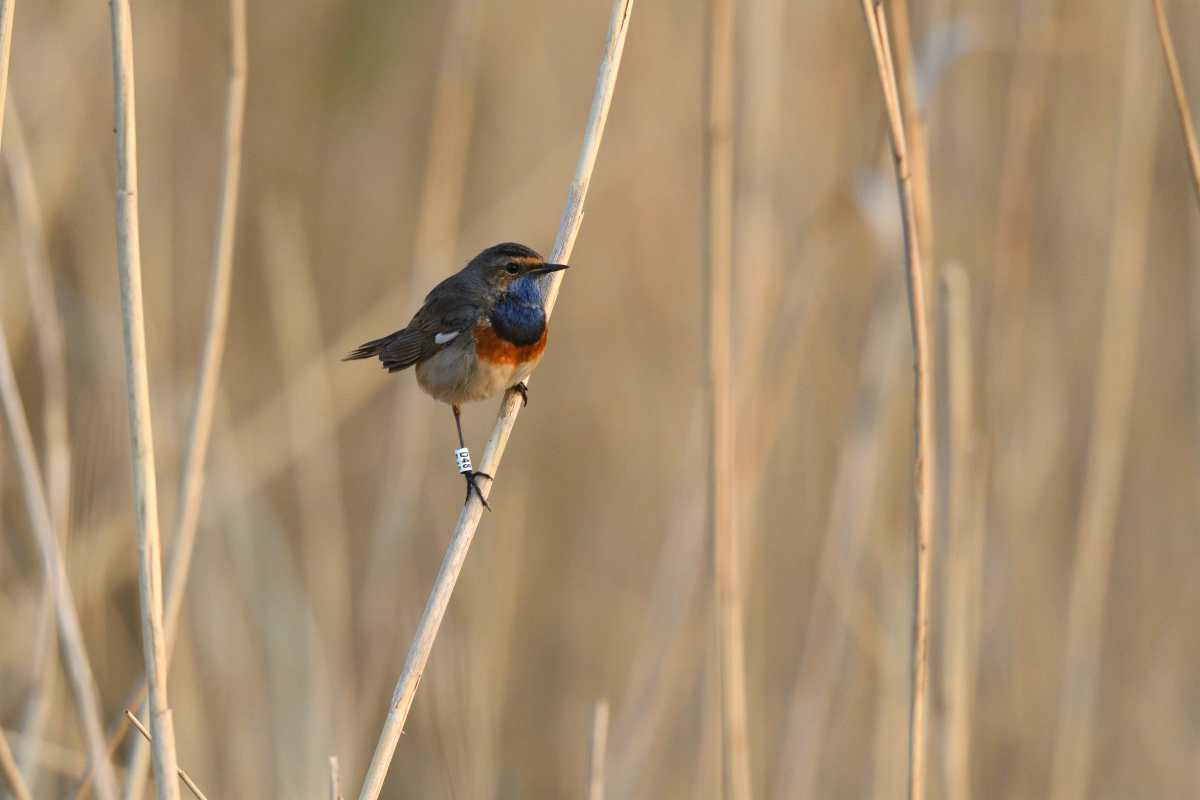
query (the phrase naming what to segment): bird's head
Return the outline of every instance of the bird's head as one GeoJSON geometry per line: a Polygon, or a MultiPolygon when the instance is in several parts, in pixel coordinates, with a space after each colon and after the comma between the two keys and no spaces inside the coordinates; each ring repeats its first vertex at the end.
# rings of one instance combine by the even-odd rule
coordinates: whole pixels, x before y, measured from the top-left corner
{"type": "Polygon", "coordinates": [[[473,259],[468,268],[473,271],[491,287],[501,292],[509,289],[515,283],[527,278],[531,279],[567,268],[566,264],[549,264],[535,251],[523,245],[512,243],[504,243],[486,249],[473,259]]]}

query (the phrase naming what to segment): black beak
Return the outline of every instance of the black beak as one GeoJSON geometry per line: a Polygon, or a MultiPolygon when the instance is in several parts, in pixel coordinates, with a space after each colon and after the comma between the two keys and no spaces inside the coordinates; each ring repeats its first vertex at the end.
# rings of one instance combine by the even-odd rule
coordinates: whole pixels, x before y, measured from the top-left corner
{"type": "Polygon", "coordinates": [[[529,272],[529,274],[540,275],[567,269],[569,265],[565,264],[544,264],[533,268],[529,272]]]}

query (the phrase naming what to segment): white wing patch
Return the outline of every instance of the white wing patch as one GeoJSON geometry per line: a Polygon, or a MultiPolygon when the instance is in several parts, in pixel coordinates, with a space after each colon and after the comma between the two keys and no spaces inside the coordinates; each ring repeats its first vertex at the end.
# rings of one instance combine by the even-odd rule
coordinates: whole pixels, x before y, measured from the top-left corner
{"type": "Polygon", "coordinates": [[[436,344],[441,345],[451,341],[461,333],[460,331],[451,331],[453,332],[440,333],[436,334],[434,340],[436,344]]]}

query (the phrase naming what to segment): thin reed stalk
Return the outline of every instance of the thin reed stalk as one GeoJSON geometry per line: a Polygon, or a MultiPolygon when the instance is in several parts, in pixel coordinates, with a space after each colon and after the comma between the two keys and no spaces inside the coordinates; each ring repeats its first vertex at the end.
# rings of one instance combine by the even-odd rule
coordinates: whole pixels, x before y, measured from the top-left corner
{"type": "MultiPolygon", "coordinates": [[[[10,61],[13,20],[15,9],[15,0],[0,0],[0,109],[5,108],[7,95],[9,65],[10,61]]],[[[3,115],[0,113],[0,134],[3,129],[3,115]]]]}
{"type": "Polygon", "coordinates": [[[720,657],[721,709],[722,794],[725,800],[747,800],[751,797],[744,664],[743,607],[737,533],[735,524],[733,395],[731,377],[731,281],[733,246],[733,80],[735,27],[734,0],[711,0],[709,9],[708,188],[708,370],[710,425],[709,458],[710,479],[708,500],[712,535],[717,624],[720,657]]]}
{"type": "Polygon", "coordinates": [[[908,0],[891,0],[893,27],[892,34],[895,44],[895,64],[898,92],[912,172],[914,205],[917,231],[920,238],[920,250],[926,262],[933,262],[933,237],[931,183],[929,171],[927,139],[918,88],[908,0]]]}
{"type": "Polygon", "coordinates": [[[590,752],[590,761],[587,800],[604,800],[605,794],[606,757],[609,719],[609,704],[607,699],[601,698],[595,702],[593,709],[590,752]]]}
{"type": "Polygon", "coordinates": [[[0,772],[4,777],[15,800],[33,800],[26,782],[18,767],[6,735],[0,730],[0,772]]]}
{"type": "MultiPolygon", "coordinates": [[[[225,347],[232,274],[247,74],[245,0],[228,0],[230,51],[224,114],[223,157],[216,225],[211,261],[211,282],[206,315],[206,326],[179,482],[174,538],[166,575],[163,626],[166,638],[166,658],[169,663],[175,640],[193,552],[203,490],[208,447],[211,436],[213,413],[225,347]]],[[[127,800],[142,797],[148,766],[147,740],[136,740],[130,749],[124,795],[127,800]]],[[[127,732],[127,725],[115,730],[117,742],[127,732]]]]}
{"type": "Polygon", "coordinates": [[[905,127],[884,9],[881,0],[861,0],[886,107],[904,225],[905,259],[914,355],[915,436],[914,486],[916,495],[915,544],[914,638],[912,654],[912,686],[910,704],[909,757],[909,800],[923,800],[925,785],[925,724],[928,663],[927,656],[930,545],[932,536],[934,457],[932,446],[932,395],[929,378],[929,349],[919,231],[914,200],[914,188],[905,127]]]}
{"type": "Polygon", "coordinates": [[[129,0],[111,0],[111,13],[117,176],[116,200],[119,267],[126,369],[126,383],[132,451],[134,499],[137,533],[140,611],[154,767],[159,800],[178,800],[180,794],[173,776],[177,770],[173,717],[167,698],[167,648],[164,630],[161,555],[142,290],[137,183],[136,119],[131,11],[129,0]]]}
{"type": "Polygon", "coordinates": [[[106,753],[104,737],[100,722],[100,704],[58,538],[55,533],[27,419],[17,385],[6,338],[0,328],[0,399],[13,443],[22,490],[46,580],[53,588],[57,613],[59,640],[80,719],[85,746],[91,763],[99,765],[97,776],[97,794],[100,800],[115,800],[117,793],[115,779],[106,753]]]}
{"type": "MultiPolygon", "coordinates": [[[[360,800],[374,800],[378,797],[436,635],[483,510],[482,500],[489,495],[493,481],[484,480],[481,486],[482,493],[471,493],[465,502],[440,571],[420,622],[390,705],[389,711],[360,794],[360,800]]],[[[610,24],[579,160],[551,258],[552,263],[567,263],[583,217],[582,208],[598,151],[619,68],[633,0],[614,0],[610,24]]],[[[505,395],[491,435],[480,460],[480,471],[495,476],[521,405],[521,394],[509,390],[505,395]]],[[[552,274],[547,294],[546,311],[548,317],[552,312],[562,278],[562,271],[552,274]]]]}
{"type": "Polygon", "coordinates": [[[1150,67],[1152,45],[1148,9],[1140,3],[1129,4],[1113,186],[1114,202],[1096,380],[1092,404],[1091,430],[1085,466],[1067,614],[1060,700],[1056,727],[1049,797],[1053,800],[1082,800],[1087,796],[1096,701],[1098,693],[1111,566],[1137,372],[1139,335],[1153,188],[1153,173],[1161,81],[1160,70],[1150,67]]]}
{"type": "Polygon", "coordinates": [[[1198,147],[1195,130],[1179,67],[1162,0],[1153,0],[1158,30],[1166,61],[1181,124],[1185,147],[1188,157],[1194,189],[1199,204],[1200,202],[1200,147],[1198,147]]]}
{"type": "Polygon", "coordinates": [[[332,755],[329,759],[329,800],[342,800],[340,788],[339,765],[338,758],[332,755]]]}
{"type": "MultiPolygon", "coordinates": [[[[208,800],[203,793],[194,782],[182,768],[177,768],[177,773],[180,779],[186,784],[193,794],[199,800],[208,800]]],[[[151,734],[130,710],[126,710],[125,714],[129,719],[130,723],[141,733],[145,740],[152,744],[151,734]]]]}

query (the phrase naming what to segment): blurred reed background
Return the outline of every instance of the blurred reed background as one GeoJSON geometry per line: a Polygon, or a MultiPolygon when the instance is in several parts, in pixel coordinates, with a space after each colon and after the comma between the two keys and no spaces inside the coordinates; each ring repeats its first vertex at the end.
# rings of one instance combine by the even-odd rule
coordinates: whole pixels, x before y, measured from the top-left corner
{"type": "MultiPolygon", "coordinates": [[[[925,254],[934,366],[938,475],[931,611],[928,798],[1145,798],[1200,797],[1200,220],[1150,1],[911,0],[915,77],[928,139],[933,249],[925,254]]],[[[196,547],[169,683],[181,764],[212,799],[326,797],[328,756],[339,756],[343,792],[355,794],[461,503],[452,415],[415,391],[411,377],[336,360],[353,346],[404,325],[430,286],[485,246],[512,239],[549,253],[574,165],[610,9],[607,1],[249,2],[249,82],[229,332],[196,547]]],[[[707,6],[638,0],[610,118],[549,348],[422,682],[383,796],[442,798],[585,797],[594,701],[609,699],[606,798],[715,798],[720,790],[719,668],[706,499],[705,282],[707,6]]],[[[879,85],[859,2],[738,0],[735,19],[732,369],[737,527],[741,541],[750,780],[756,799],[895,798],[906,792],[912,600],[912,376],[899,211],[879,85]]],[[[0,195],[0,311],[49,490],[107,726],[143,669],[116,255],[109,18],[103,2],[31,0],[17,4],[0,195]],[[46,308],[57,309],[67,365],[59,371],[44,335],[46,308]],[[66,383],[68,436],[54,401],[66,383]]],[[[171,554],[176,491],[203,332],[219,180],[229,24],[224,1],[141,0],[133,16],[139,102],[142,254],[164,551],[171,554]]],[[[38,799],[72,791],[87,759],[8,438],[0,459],[0,722],[38,799]]],[[[1166,0],[1185,86],[1200,98],[1200,6],[1166,0]]],[[[495,402],[466,409],[467,442],[480,452],[495,402]]],[[[128,743],[114,759],[123,786],[128,743]]]]}

